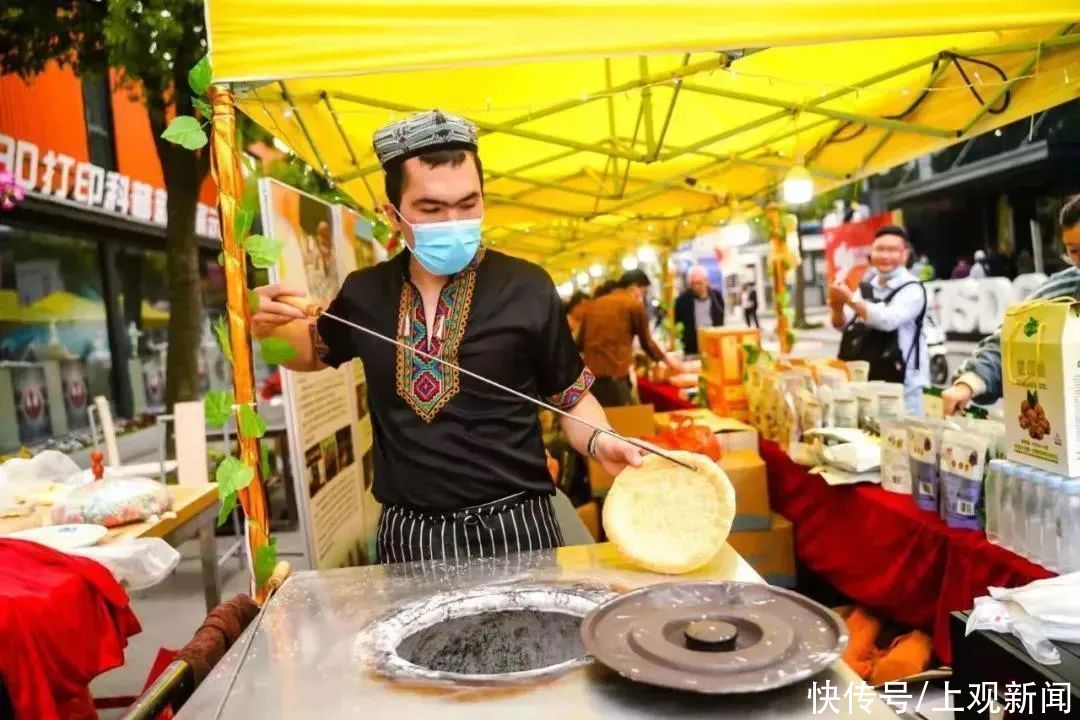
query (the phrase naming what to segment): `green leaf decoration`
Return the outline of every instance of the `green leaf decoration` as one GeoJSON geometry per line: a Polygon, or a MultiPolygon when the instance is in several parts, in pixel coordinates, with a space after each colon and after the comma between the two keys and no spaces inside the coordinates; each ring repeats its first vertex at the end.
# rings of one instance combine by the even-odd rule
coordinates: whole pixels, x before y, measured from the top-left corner
{"type": "Polygon", "coordinates": [[[1030,317],[1024,326],[1023,331],[1025,336],[1030,338],[1036,334],[1038,330],[1039,323],[1034,317],[1030,317]]]}
{"type": "Polygon", "coordinates": [[[751,366],[757,364],[761,352],[759,347],[751,343],[744,343],[742,347],[747,357],[746,364],[751,366]]]}
{"type": "Polygon", "coordinates": [[[164,140],[190,150],[196,150],[205,146],[208,141],[208,137],[197,119],[191,116],[182,115],[174,118],[161,136],[164,140]]]}
{"type": "Polygon", "coordinates": [[[263,442],[260,446],[261,463],[262,473],[264,479],[269,477],[271,473],[270,460],[270,449],[267,443],[263,442]]]}
{"type": "Polygon", "coordinates": [[[245,251],[251,259],[253,266],[262,269],[266,269],[274,266],[279,259],[283,246],[282,241],[259,234],[254,234],[247,237],[242,244],[245,251]]]}
{"type": "Polygon", "coordinates": [[[389,239],[391,230],[389,225],[384,222],[376,220],[373,224],[373,238],[382,245],[386,245],[389,239]]]}
{"type": "Polygon", "coordinates": [[[1035,407],[1038,403],[1038,395],[1036,391],[1028,390],[1026,397],[1029,407],[1035,407]]]}
{"type": "Polygon", "coordinates": [[[224,267],[226,261],[225,258],[225,254],[223,251],[218,253],[217,260],[217,265],[224,267]]]}
{"type": "Polygon", "coordinates": [[[254,213],[250,210],[241,207],[236,210],[234,222],[234,232],[236,242],[242,245],[245,238],[251,229],[254,218],[254,213]]]}
{"type": "Polygon", "coordinates": [[[207,393],[204,401],[206,422],[212,427],[219,428],[223,426],[227,421],[232,411],[233,398],[231,393],[224,391],[212,391],[207,393]]]}
{"type": "Polygon", "coordinates": [[[272,575],[277,562],[277,551],[276,547],[277,541],[277,537],[270,537],[268,544],[259,548],[256,552],[254,560],[254,566],[256,585],[260,587],[266,583],[272,575]]]}
{"type": "Polygon", "coordinates": [[[238,415],[238,421],[240,432],[245,438],[261,438],[265,434],[267,426],[262,417],[249,405],[243,405],[239,408],[238,415]]]}
{"type": "Polygon", "coordinates": [[[247,295],[248,305],[251,312],[253,314],[259,311],[261,302],[260,296],[254,290],[249,290],[247,295]]]}
{"type": "Polygon", "coordinates": [[[188,80],[190,88],[194,94],[200,96],[206,93],[210,86],[212,77],[212,72],[208,54],[202,58],[191,69],[188,74],[188,80]]]}
{"type": "Polygon", "coordinates": [[[198,97],[193,97],[192,102],[193,106],[204,119],[208,120],[212,120],[212,107],[208,102],[198,97]]]}
{"type": "Polygon", "coordinates": [[[220,527],[226,522],[237,504],[238,495],[234,492],[221,497],[221,486],[219,486],[219,494],[220,506],[217,521],[217,526],[220,527]]]}
{"type": "Polygon", "coordinates": [[[214,322],[213,329],[222,353],[231,365],[233,362],[233,358],[226,315],[222,315],[214,322]]]}
{"type": "Polygon", "coordinates": [[[232,494],[249,486],[255,474],[253,469],[235,457],[230,455],[225,458],[219,465],[215,474],[215,478],[219,486],[219,498],[232,494]]]}
{"type": "Polygon", "coordinates": [[[787,344],[789,349],[795,345],[796,339],[794,332],[789,331],[786,336],[787,344]]]}
{"type": "Polygon", "coordinates": [[[278,364],[282,364],[287,362],[296,356],[296,350],[286,341],[282,338],[271,336],[260,342],[259,347],[260,357],[263,362],[271,365],[278,364]]]}

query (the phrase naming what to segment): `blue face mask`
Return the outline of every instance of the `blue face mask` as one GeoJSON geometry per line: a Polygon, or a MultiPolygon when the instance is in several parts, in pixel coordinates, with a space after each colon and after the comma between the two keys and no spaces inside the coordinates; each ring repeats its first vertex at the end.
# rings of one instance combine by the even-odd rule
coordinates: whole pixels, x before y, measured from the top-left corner
{"type": "Polygon", "coordinates": [[[442,276],[453,275],[464,269],[475,256],[480,243],[482,218],[458,220],[430,223],[411,224],[398,213],[399,218],[411,228],[414,241],[412,251],[418,262],[431,273],[442,276]]]}

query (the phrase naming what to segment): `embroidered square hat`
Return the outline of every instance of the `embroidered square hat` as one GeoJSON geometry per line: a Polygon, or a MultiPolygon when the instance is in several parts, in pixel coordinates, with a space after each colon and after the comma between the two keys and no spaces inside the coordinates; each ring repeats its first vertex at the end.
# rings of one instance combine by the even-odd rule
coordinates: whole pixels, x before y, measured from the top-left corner
{"type": "Polygon", "coordinates": [[[435,110],[431,110],[389,123],[375,132],[373,139],[373,146],[380,163],[385,168],[391,163],[399,163],[418,155],[434,151],[459,149],[476,151],[478,134],[475,126],[464,118],[435,110]]]}

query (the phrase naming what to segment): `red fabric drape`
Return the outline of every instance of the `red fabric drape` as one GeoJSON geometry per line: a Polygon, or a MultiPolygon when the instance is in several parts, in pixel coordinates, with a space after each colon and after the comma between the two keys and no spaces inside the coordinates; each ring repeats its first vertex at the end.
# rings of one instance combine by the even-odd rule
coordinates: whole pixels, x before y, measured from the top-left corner
{"type": "Polygon", "coordinates": [[[679,388],[667,383],[654,383],[643,377],[638,377],[638,393],[641,404],[652,404],[656,412],[667,412],[692,409],[696,407],[693,403],[681,397],[679,388]]]}
{"type": "Polygon", "coordinates": [[[16,717],[43,720],[97,717],[88,693],[88,685],[95,676],[123,664],[127,638],[142,631],[125,592],[105,567],[91,560],[59,552],[38,544],[24,541],[0,539],[0,676],[11,699],[16,717]]]}
{"type": "Polygon", "coordinates": [[[794,524],[796,555],[803,564],[859,604],[892,621],[931,632],[935,651],[945,663],[951,662],[948,620],[951,611],[972,609],[974,598],[987,594],[987,586],[1016,587],[1054,574],[988,541],[981,531],[951,529],[937,516],[916,507],[911,497],[888,492],[873,484],[833,487],[793,462],[777,444],[762,439],[760,452],[767,465],[771,507],[794,524]]]}

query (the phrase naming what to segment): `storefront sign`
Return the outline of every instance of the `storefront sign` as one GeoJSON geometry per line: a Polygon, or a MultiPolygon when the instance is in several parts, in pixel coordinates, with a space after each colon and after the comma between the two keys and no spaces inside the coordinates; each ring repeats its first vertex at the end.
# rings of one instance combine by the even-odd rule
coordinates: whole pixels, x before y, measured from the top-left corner
{"type": "MultiPolygon", "coordinates": [[[[140,181],[133,181],[128,176],[49,150],[42,152],[36,144],[0,133],[0,170],[7,170],[13,174],[16,182],[34,197],[53,200],[66,200],[95,211],[165,227],[167,223],[167,194],[165,190],[140,181]]],[[[196,235],[208,238],[217,238],[220,232],[216,209],[201,203],[197,206],[196,235]]]]}
{"type": "Polygon", "coordinates": [[[933,281],[925,284],[930,302],[930,310],[941,329],[950,334],[965,335],[988,335],[997,329],[1001,323],[1008,306],[1021,300],[1045,281],[1046,276],[1040,273],[1022,274],[1012,281],[1001,277],[933,281]]]}

